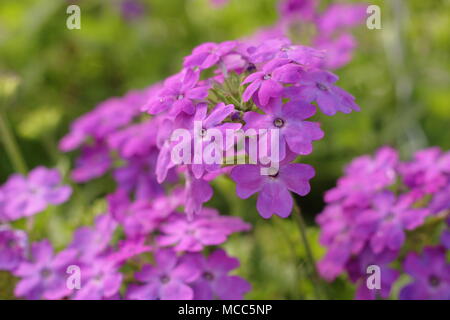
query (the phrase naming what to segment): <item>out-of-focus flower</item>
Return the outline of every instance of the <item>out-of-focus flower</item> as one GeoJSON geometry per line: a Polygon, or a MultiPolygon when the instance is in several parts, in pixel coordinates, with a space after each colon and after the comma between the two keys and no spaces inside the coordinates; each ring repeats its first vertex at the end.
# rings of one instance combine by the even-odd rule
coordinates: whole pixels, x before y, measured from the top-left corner
{"type": "Polygon", "coordinates": [[[31,256],[30,260],[23,261],[14,272],[14,275],[20,278],[15,288],[15,296],[22,297],[29,299],[60,299],[69,295],[71,292],[66,283],[67,277],[66,268],[75,261],[77,251],[72,249],[67,249],[55,255],[52,247],[48,240],[33,243],[31,247],[31,256]]]}
{"type": "Polygon", "coordinates": [[[26,233],[21,230],[17,230],[13,229],[6,225],[0,225],[0,270],[14,271],[19,264],[24,260],[28,246],[28,237],[26,233]]]}
{"type": "Polygon", "coordinates": [[[0,218],[9,221],[16,220],[24,217],[28,217],[43,211],[50,205],[56,205],[61,204],[68,200],[73,190],[69,186],[61,185],[62,178],[57,169],[50,169],[43,167],[37,167],[31,171],[27,177],[17,174],[12,175],[5,184],[2,189],[3,193],[3,214],[0,213],[0,218]]]}
{"type": "Polygon", "coordinates": [[[192,300],[194,296],[193,290],[189,285],[197,279],[200,275],[200,269],[196,261],[189,256],[177,257],[176,253],[169,249],[162,249],[155,252],[155,265],[145,265],[140,272],[135,274],[135,278],[143,284],[130,286],[127,295],[127,299],[138,300],[192,300]]]}
{"type": "Polygon", "coordinates": [[[75,293],[73,297],[74,300],[101,300],[115,297],[119,291],[122,282],[123,276],[118,270],[118,266],[111,260],[106,257],[97,257],[96,259],[92,260],[86,268],[81,269],[83,283],[79,290],[75,290],[75,293]]]}
{"type": "Polygon", "coordinates": [[[194,113],[196,101],[201,100],[207,97],[209,87],[206,85],[201,85],[197,86],[199,81],[200,76],[199,71],[195,71],[191,69],[184,69],[182,72],[169,78],[165,81],[163,86],[153,98],[141,109],[151,114],[157,114],[164,111],[168,111],[173,116],[177,116],[180,112],[184,112],[190,114],[194,113]]]}
{"type": "Polygon", "coordinates": [[[229,235],[235,232],[246,231],[250,230],[251,226],[243,222],[240,218],[232,217],[220,216],[216,210],[203,208],[201,212],[191,219],[186,219],[186,215],[174,214],[160,227],[161,234],[156,239],[157,244],[161,246],[174,246],[174,251],[199,252],[206,246],[218,245],[224,243],[229,235]]]}
{"type": "Polygon", "coordinates": [[[427,247],[420,255],[414,252],[410,253],[405,259],[403,266],[405,272],[411,276],[413,280],[413,282],[405,286],[400,293],[400,299],[411,300],[426,300],[430,299],[435,300],[450,300],[450,265],[446,259],[446,252],[444,248],[440,247],[427,247]]]}
{"type": "Polygon", "coordinates": [[[201,275],[192,285],[194,292],[194,300],[211,300],[215,299],[230,300],[242,300],[246,292],[250,291],[251,287],[249,283],[239,276],[229,275],[229,272],[235,269],[239,266],[239,260],[228,256],[224,250],[218,249],[213,252],[206,258],[200,254],[197,256],[199,260],[199,267],[201,271],[201,275]]]}

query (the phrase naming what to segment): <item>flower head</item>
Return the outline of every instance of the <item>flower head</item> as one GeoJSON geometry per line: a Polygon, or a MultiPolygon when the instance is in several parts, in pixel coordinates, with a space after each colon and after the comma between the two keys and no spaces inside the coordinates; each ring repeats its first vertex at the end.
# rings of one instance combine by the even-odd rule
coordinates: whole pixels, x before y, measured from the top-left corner
{"type": "Polygon", "coordinates": [[[243,299],[244,294],[248,292],[251,288],[250,284],[239,276],[229,275],[229,272],[239,267],[239,260],[228,256],[224,250],[218,248],[206,258],[199,254],[198,256],[201,275],[192,285],[194,292],[194,300],[210,300],[214,299],[229,300],[239,300],[243,299]]]}
{"type": "Polygon", "coordinates": [[[44,167],[37,167],[31,171],[27,177],[17,174],[12,175],[3,187],[3,207],[4,213],[0,215],[0,219],[3,216],[6,221],[15,220],[24,217],[28,217],[43,211],[50,205],[56,205],[64,203],[70,197],[72,190],[69,186],[61,185],[61,176],[57,169],[48,169],[44,167]]]}
{"type": "Polygon", "coordinates": [[[128,299],[139,300],[192,300],[194,296],[194,292],[190,285],[193,282],[200,276],[200,270],[196,261],[189,256],[177,257],[176,253],[169,249],[162,249],[155,252],[155,265],[145,265],[140,272],[135,274],[135,278],[143,284],[131,286],[127,293],[128,299]]]}

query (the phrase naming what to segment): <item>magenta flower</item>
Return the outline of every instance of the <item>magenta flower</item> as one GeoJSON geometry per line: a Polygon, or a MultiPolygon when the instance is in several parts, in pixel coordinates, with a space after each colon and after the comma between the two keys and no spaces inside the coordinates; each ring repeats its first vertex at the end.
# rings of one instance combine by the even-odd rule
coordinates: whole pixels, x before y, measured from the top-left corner
{"type": "Polygon", "coordinates": [[[331,4],[326,10],[320,17],[317,22],[317,24],[320,34],[324,35],[325,34],[331,36],[338,31],[356,26],[362,24],[366,20],[367,16],[366,12],[367,4],[331,4]]]}
{"type": "Polygon", "coordinates": [[[362,156],[355,159],[345,168],[345,175],[339,179],[336,187],[328,191],[325,195],[326,202],[343,201],[343,205],[348,207],[355,206],[366,207],[375,193],[393,184],[397,177],[396,167],[398,163],[398,154],[396,150],[388,147],[383,147],[377,151],[375,157],[367,156],[362,156]]]}
{"type": "Polygon", "coordinates": [[[347,267],[350,279],[357,284],[357,288],[355,298],[361,300],[373,300],[381,298],[387,299],[390,296],[392,287],[395,282],[400,276],[400,272],[389,267],[389,264],[396,259],[398,255],[398,251],[391,251],[387,250],[380,254],[374,254],[367,246],[357,257],[353,257],[347,265],[347,267]],[[367,281],[371,274],[367,272],[367,268],[374,265],[380,267],[381,278],[380,281],[380,289],[372,288],[374,289],[369,289],[367,285],[367,281]]]}
{"type": "Polygon", "coordinates": [[[202,178],[200,179],[195,179],[190,173],[186,174],[185,199],[185,210],[188,217],[192,217],[195,214],[201,211],[203,204],[211,199],[214,191],[207,181],[202,178]]]}
{"type": "Polygon", "coordinates": [[[229,54],[234,50],[237,45],[237,41],[227,41],[219,44],[213,43],[205,43],[195,48],[190,56],[185,57],[183,66],[186,68],[191,68],[198,67],[202,70],[207,69],[211,67],[220,63],[225,56],[229,54]]]}
{"type": "Polygon", "coordinates": [[[143,3],[141,1],[137,0],[122,0],[120,6],[122,17],[126,20],[130,21],[138,18],[142,16],[145,12],[145,7],[143,3]]]}
{"type": "Polygon", "coordinates": [[[404,271],[412,277],[413,282],[405,286],[400,292],[399,299],[410,300],[450,300],[450,265],[447,261],[446,256],[446,250],[441,247],[426,247],[420,256],[414,252],[409,253],[403,264],[404,271]]]}
{"type": "Polygon", "coordinates": [[[414,199],[411,199],[408,195],[404,195],[397,200],[394,194],[389,191],[384,191],[373,198],[373,208],[367,212],[362,214],[366,215],[367,219],[375,222],[378,226],[370,241],[372,249],[376,255],[386,249],[395,250],[399,250],[402,246],[406,238],[405,230],[412,230],[418,227],[424,223],[425,219],[431,212],[426,208],[413,208],[414,199]]]}
{"type": "Polygon", "coordinates": [[[24,231],[12,229],[6,225],[0,225],[0,270],[14,271],[20,263],[24,260],[26,252],[28,245],[28,239],[27,235],[24,231]]]}
{"type": "Polygon", "coordinates": [[[61,185],[61,176],[57,169],[48,169],[44,167],[37,167],[31,171],[27,177],[17,174],[12,175],[3,187],[4,197],[3,209],[6,220],[15,220],[24,217],[28,217],[43,211],[50,205],[58,205],[66,202],[69,198],[72,191],[70,187],[65,185],[61,185]]]}
{"type": "Polygon", "coordinates": [[[259,192],[257,202],[257,210],[262,217],[268,219],[274,214],[284,218],[289,216],[293,207],[293,198],[289,191],[291,191],[299,195],[304,196],[309,193],[310,189],[309,180],[314,177],[315,173],[314,168],[306,164],[290,163],[280,163],[280,167],[278,172],[272,175],[261,175],[261,167],[258,165],[239,165],[234,168],[231,173],[231,178],[236,182],[236,193],[240,198],[245,199],[249,197],[253,194],[259,192]]]}
{"type": "Polygon", "coordinates": [[[168,215],[168,213],[163,211],[155,210],[150,201],[141,199],[134,202],[131,202],[128,195],[124,191],[119,189],[113,194],[108,196],[109,211],[114,220],[121,224],[127,237],[134,239],[146,236],[157,229],[157,228],[168,215]]]}
{"type": "Polygon", "coordinates": [[[437,214],[445,210],[446,210],[450,209],[450,183],[447,187],[440,191],[434,194],[434,195],[429,205],[430,210],[434,213],[437,214]]]}
{"type": "MultiPolygon", "coordinates": [[[[314,66],[320,63],[324,56],[324,52],[313,48],[299,45],[293,45],[289,39],[283,37],[279,38],[269,39],[263,42],[258,46],[249,48],[249,60],[254,64],[264,63],[276,59],[286,59],[292,62],[305,66],[314,66]]],[[[296,77],[295,80],[299,80],[296,77]]],[[[294,76],[297,76],[295,73],[294,76]]]]}
{"type": "Polygon", "coordinates": [[[324,134],[320,128],[320,124],[315,122],[303,121],[309,118],[315,114],[316,110],[314,106],[310,104],[302,102],[289,102],[283,105],[281,99],[276,99],[265,107],[266,115],[254,112],[248,112],[243,116],[246,123],[244,130],[251,129],[259,130],[260,129],[279,129],[280,141],[279,146],[280,160],[284,160],[286,153],[286,144],[292,152],[302,155],[306,155],[312,153],[312,141],[322,139],[324,134]]]}
{"type": "MultiPolygon", "coordinates": [[[[155,173],[156,165],[156,158],[158,154],[156,150],[154,150],[143,157],[131,157],[124,166],[117,168],[114,172],[114,177],[117,182],[119,187],[130,193],[133,193],[137,199],[144,199],[153,198],[163,194],[164,188],[157,182],[155,173]]],[[[170,175],[171,180],[175,180],[174,173],[170,175]]]]}
{"type": "Polygon", "coordinates": [[[112,238],[113,234],[117,227],[117,223],[107,214],[103,214],[96,217],[94,227],[82,227],[77,229],[74,234],[72,242],[68,246],[69,249],[74,249],[77,253],[77,259],[83,262],[90,263],[90,261],[105,250],[112,238]]]}
{"type": "Polygon", "coordinates": [[[291,95],[292,99],[303,99],[309,102],[316,101],[319,107],[324,114],[331,116],[338,112],[349,113],[353,111],[360,111],[359,106],[354,102],[355,98],[340,88],[333,84],[338,80],[338,77],[330,72],[317,70],[319,71],[303,72],[301,80],[301,85],[298,87],[292,87],[290,95],[291,95]]]}
{"type": "Polygon", "coordinates": [[[290,63],[290,59],[275,59],[265,64],[261,71],[249,75],[242,83],[241,85],[250,84],[243,93],[243,101],[245,102],[250,100],[255,94],[261,106],[266,106],[271,98],[276,98],[281,97],[284,89],[283,84],[288,84],[297,83],[300,79],[300,74],[302,67],[296,64],[290,63]]]}
{"type": "Polygon", "coordinates": [[[189,286],[200,276],[200,270],[196,261],[189,256],[178,257],[174,251],[166,249],[155,251],[155,265],[145,265],[140,272],[135,274],[135,278],[143,284],[130,286],[127,295],[127,299],[140,300],[192,300],[194,296],[193,289],[189,286]]]}
{"type": "Polygon", "coordinates": [[[46,240],[32,244],[31,250],[32,260],[22,262],[14,272],[14,275],[21,278],[15,288],[15,295],[19,297],[23,297],[27,299],[60,299],[69,295],[71,292],[66,283],[67,277],[66,268],[74,262],[77,254],[76,250],[68,249],[54,255],[51,244],[46,240]]]}
{"type": "Polygon", "coordinates": [[[133,118],[139,114],[140,108],[156,88],[150,87],[141,91],[132,91],[123,97],[119,98],[111,98],[101,103],[92,111],[77,119],[71,126],[70,133],[61,140],[59,146],[62,151],[70,151],[78,148],[87,142],[89,137],[97,141],[102,140],[112,133],[131,122],[133,118]]]}
{"type": "Polygon", "coordinates": [[[353,57],[353,52],[357,45],[355,38],[350,34],[344,33],[334,38],[330,38],[327,36],[319,36],[315,39],[314,44],[315,48],[327,53],[324,58],[317,66],[327,69],[336,69],[341,67],[345,65],[350,62],[353,57]]]}
{"type": "Polygon", "coordinates": [[[161,246],[174,246],[174,251],[199,252],[206,246],[218,245],[223,243],[227,240],[228,236],[235,232],[246,231],[250,230],[251,226],[243,222],[240,218],[234,217],[220,216],[216,210],[204,208],[202,211],[191,219],[187,219],[186,215],[178,214],[173,214],[160,228],[161,234],[156,239],[157,244],[161,246]]]}
{"type": "Polygon", "coordinates": [[[157,114],[164,111],[169,111],[170,115],[177,116],[181,111],[190,114],[194,114],[196,101],[201,100],[207,97],[209,88],[207,85],[201,85],[197,87],[200,75],[199,71],[194,71],[191,69],[184,69],[182,72],[169,78],[164,82],[164,86],[160,89],[156,96],[149,101],[146,106],[143,107],[143,111],[146,111],[151,114],[157,114]]]}
{"type": "Polygon", "coordinates": [[[108,146],[112,149],[117,150],[122,158],[129,158],[137,156],[144,156],[149,153],[152,148],[156,146],[156,138],[158,130],[158,122],[155,120],[160,118],[156,118],[143,123],[132,125],[126,128],[116,132],[108,136],[108,146]]]}
{"type": "Polygon", "coordinates": [[[71,176],[74,181],[78,183],[83,183],[88,181],[102,176],[111,168],[112,164],[112,159],[110,155],[110,152],[106,145],[98,143],[91,146],[85,146],[82,148],[81,155],[77,158],[75,163],[75,167],[72,171],[71,176]]]}
{"type": "Polygon", "coordinates": [[[434,193],[450,184],[450,152],[442,153],[441,148],[434,147],[419,151],[414,155],[414,159],[410,162],[404,163],[399,166],[399,170],[403,177],[403,181],[408,187],[421,190],[427,193],[434,193]]]}
{"type": "Polygon", "coordinates": [[[245,280],[238,276],[229,275],[229,272],[239,267],[239,260],[228,256],[225,251],[221,249],[217,249],[206,258],[202,255],[198,253],[199,265],[201,275],[192,285],[194,292],[194,300],[211,300],[215,299],[228,300],[240,300],[244,298],[244,294],[251,290],[251,285],[245,280]]]}
{"type": "Polygon", "coordinates": [[[203,103],[197,105],[196,111],[193,116],[181,115],[177,118],[177,123],[183,123],[185,129],[189,130],[191,139],[185,140],[183,145],[187,150],[191,150],[190,167],[191,171],[196,179],[200,179],[206,172],[211,172],[219,170],[221,166],[223,157],[223,152],[234,145],[224,143],[227,141],[214,141],[216,148],[221,154],[214,156],[206,152],[206,148],[213,142],[208,130],[213,129],[223,137],[226,137],[226,130],[238,130],[243,126],[239,123],[224,123],[222,122],[234,112],[234,106],[221,103],[218,104],[208,116],[207,111],[207,105],[203,103]],[[201,159],[200,163],[196,163],[196,158],[201,159]],[[201,127],[194,124],[196,123],[201,124],[201,127]],[[216,161],[218,159],[221,161],[216,161]]]}
{"type": "Polygon", "coordinates": [[[118,266],[107,257],[98,257],[85,266],[87,267],[81,269],[82,279],[82,284],[80,289],[75,291],[75,293],[72,299],[77,300],[101,300],[116,297],[122,284],[123,276],[118,270],[118,266]]]}
{"type": "Polygon", "coordinates": [[[327,253],[318,264],[319,271],[322,277],[330,281],[335,279],[341,273],[345,270],[348,261],[352,255],[358,255],[362,250],[376,227],[370,220],[366,221],[359,215],[359,211],[344,209],[338,204],[332,204],[327,206],[321,214],[317,217],[317,221],[321,228],[321,232],[319,240],[322,245],[328,248],[327,253]]]}
{"type": "Polygon", "coordinates": [[[313,0],[281,0],[279,6],[279,11],[282,16],[288,19],[301,18],[299,19],[310,21],[315,17],[316,13],[316,8],[319,1],[313,0]]]}

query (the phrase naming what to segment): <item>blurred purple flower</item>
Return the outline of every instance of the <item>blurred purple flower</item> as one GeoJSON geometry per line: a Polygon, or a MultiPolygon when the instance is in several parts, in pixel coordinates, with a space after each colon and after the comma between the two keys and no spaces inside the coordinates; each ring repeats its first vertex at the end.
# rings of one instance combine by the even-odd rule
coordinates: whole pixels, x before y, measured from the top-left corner
{"type": "Polygon", "coordinates": [[[137,0],[122,0],[121,3],[121,12],[124,19],[130,21],[136,19],[140,17],[144,14],[145,10],[145,6],[144,5],[141,1],[137,0]]]}
{"type": "Polygon", "coordinates": [[[78,251],[71,249],[67,249],[55,255],[51,245],[48,240],[33,243],[31,247],[31,260],[22,262],[14,272],[14,275],[20,278],[15,288],[15,296],[22,297],[28,299],[60,299],[68,296],[71,292],[66,283],[67,277],[66,268],[74,262],[78,251]]]}
{"type": "Polygon", "coordinates": [[[238,217],[232,217],[220,216],[216,210],[203,208],[203,210],[191,219],[187,219],[186,215],[178,214],[173,214],[160,228],[161,235],[156,238],[156,243],[161,246],[174,246],[174,251],[199,252],[206,246],[218,245],[224,243],[229,235],[235,232],[246,231],[250,230],[251,226],[245,223],[238,217]]]}
{"type": "Polygon", "coordinates": [[[210,43],[205,43],[195,48],[190,56],[185,57],[183,66],[186,68],[190,68],[199,67],[201,70],[209,68],[220,63],[224,57],[232,52],[237,45],[237,41],[228,41],[217,44],[209,42],[210,43]]]}
{"type": "Polygon", "coordinates": [[[13,229],[6,225],[0,225],[0,270],[14,271],[19,264],[24,260],[28,246],[28,237],[26,233],[21,230],[17,230],[13,229]]]}
{"type": "Polygon", "coordinates": [[[175,117],[181,112],[192,114],[195,112],[195,102],[207,98],[209,86],[205,85],[198,85],[200,74],[200,70],[184,69],[182,72],[166,79],[163,86],[150,100],[142,109],[150,114],[157,114],[167,110],[171,115],[175,117]]]}
{"type": "Polygon", "coordinates": [[[43,211],[50,205],[58,205],[67,201],[72,193],[72,189],[69,186],[61,185],[62,178],[57,169],[48,169],[44,167],[37,167],[30,172],[27,177],[17,174],[12,175],[3,187],[4,198],[3,203],[3,208],[4,212],[0,217],[8,221],[15,220],[33,215],[43,211]]]}
{"type": "Polygon", "coordinates": [[[174,251],[167,249],[162,249],[155,252],[155,265],[144,265],[141,271],[135,274],[135,278],[143,284],[141,285],[131,285],[128,290],[127,295],[127,299],[138,300],[192,300],[194,296],[193,290],[189,285],[197,279],[200,275],[200,270],[198,265],[195,260],[190,256],[177,257],[174,251]]]}
{"type": "Polygon", "coordinates": [[[194,300],[211,300],[215,299],[228,300],[240,300],[244,298],[244,294],[251,290],[251,285],[241,277],[237,276],[229,275],[229,272],[239,267],[239,260],[228,256],[225,251],[221,249],[217,249],[206,258],[199,254],[198,253],[199,265],[201,275],[192,285],[194,292],[194,300]]]}
{"type": "Polygon", "coordinates": [[[446,256],[446,250],[441,247],[426,247],[420,256],[414,252],[409,253],[403,264],[404,271],[412,277],[413,282],[405,286],[400,292],[399,299],[408,300],[450,300],[450,265],[447,261],[446,256]]]}

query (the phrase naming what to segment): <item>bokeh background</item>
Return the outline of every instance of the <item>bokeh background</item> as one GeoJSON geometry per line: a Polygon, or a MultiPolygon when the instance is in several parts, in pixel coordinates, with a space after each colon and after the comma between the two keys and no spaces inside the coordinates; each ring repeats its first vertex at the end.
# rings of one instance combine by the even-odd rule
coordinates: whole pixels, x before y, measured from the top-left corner
{"type": "MultiPolygon", "coordinates": [[[[182,60],[196,45],[206,41],[218,42],[248,36],[262,27],[274,24],[277,19],[277,0],[231,0],[221,8],[213,7],[209,0],[1,0],[0,8],[0,110],[8,120],[29,168],[41,165],[60,168],[67,176],[76,154],[64,154],[58,151],[57,142],[67,132],[71,121],[92,109],[100,102],[112,96],[121,96],[129,90],[144,88],[176,72],[181,68],[182,60]],[[66,25],[66,8],[70,3],[81,6],[81,30],[67,30],[66,25]]],[[[314,217],[323,207],[323,193],[334,185],[345,164],[356,156],[372,152],[383,144],[397,147],[405,158],[419,148],[435,145],[447,151],[450,147],[450,1],[446,0],[378,0],[365,2],[380,5],[382,12],[382,30],[368,30],[364,24],[353,31],[359,43],[352,62],[337,71],[340,78],[340,86],[355,96],[363,111],[348,115],[340,114],[334,117],[318,116],[326,133],[326,138],[315,143],[315,152],[302,160],[315,166],[317,174],[312,183],[312,193],[298,201],[309,225],[309,236],[317,259],[324,253],[317,243],[318,230],[314,224],[314,217]]],[[[255,209],[254,200],[242,201],[235,196],[233,182],[220,178],[215,184],[216,195],[211,204],[226,214],[239,215],[256,226],[250,234],[233,236],[226,246],[231,254],[240,257],[242,266],[238,272],[252,283],[253,289],[247,298],[266,299],[308,298],[312,291],[302,272],[303,254],[300,238],[294,221],[274,218],[268,221],[261,219],[255,209]]],[[[84,185],[75,186],[75,194],[68,203],[56,208],[51,208],[37,217],[32,241],[48,236],[59,249],[70,241],[73,229],[91,223],[95,215],[104,211],[106,206],[103,198],[112,188],[111,177],[105,177],[84,185]]],[[[354,289],[342,278],[328,286],[329,296],[337,299],[352,298],[354,289]]],[[[0,145],[0,185],[15,171],[2,146],[0,145]]],[[[8,296],[8,286],[0,282],[0,299],[8,296]]],[[[323,7],[338,1],[320,1],[323,7]]]]}

